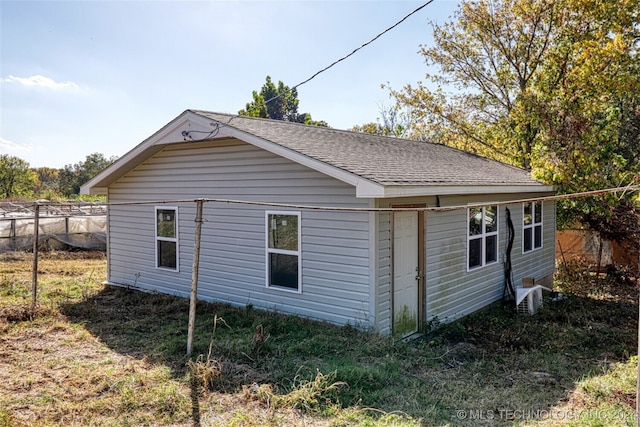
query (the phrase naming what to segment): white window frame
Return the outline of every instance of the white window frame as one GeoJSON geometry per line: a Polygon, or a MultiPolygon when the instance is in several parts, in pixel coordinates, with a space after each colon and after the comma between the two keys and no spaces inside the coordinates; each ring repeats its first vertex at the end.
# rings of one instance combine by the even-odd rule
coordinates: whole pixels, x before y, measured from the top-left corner
{"type": "Polygon", "coordinates": [[[179,272],[180,261],[179,252],[179,214],[177,206],[155,206],[154,213],[155,213],[154,220],[154,228],[155,260],[156,269],[173,272],[179,272]],[[163,210],[174,211],[175,229],[175,238],[158,236],[158,213],[163,210]],[[162,241],[171,242],[175,243],[176,249],[176,267],[174,268],[159,265],[159,242],[162,241]]]}
{"type": "Polygon", "coordinates": [[[265,286],[270,289],[275,289],[287,292],[298,293],[302,293],[302,266],[301,217],[301,212],[297,211],[265,211],[265,286]],[[269,219],[270,215],[274,215],[297,216],[297,251],[283,249],[271,248],[269,245],[269,236],[270,226],[269,219]],[[270,258],[270,254],[280,254],[297,256],[297,278],[298,284],[297,289],[284,286],[272,285],[270,282],[271,273],[270,268],[271,267],[270,258]]]}
{"type": "Polygon", "coordinates": [[[544,240],[543,215],[544,213],[543,202],[530,202],[522,204],[522,252],[523,254],[542,249],[544,240]],[[525,209],[527,205],[531,205],[531,224],[525,224],[525,209]],[[530,230],[531,236],[531,248],[525,248],[525,237],[526,230],[530,230]],[[535,236],[535,230],[539,227],[540,229],[540,245],[536,247],[535,236]],[[540,221],[536,221],[536,213],[539,209],[539,214],[540,221]]]}
{"type": "Polygon", "coordinates": [[[499,222],[500,212],[499,205],[488,204],[484,206],[474,206],[467,209],[466,223],[467,247],[467,254],[466,261],[467,271],[475,271],[486,266],[498,263],[499,259],[499,222]],[[480,234],[470,235],[469,230],[469,220],[471,213],[471,209],[481,209],[482,219],[481,221],[482,227],[480,234]],[[472,267],[469,265],[470,261],[471,241],[474,240],[481,240],[481,245],[480,264],[472,267]],[[486,216],[487,207],[494,207],[496,214],[496,231],[486,232],[486,216]],[[495,247],[495,261],[486,262],[486,255],[487,237],[491,236],[495,236],[496,240],[495,247]]]}

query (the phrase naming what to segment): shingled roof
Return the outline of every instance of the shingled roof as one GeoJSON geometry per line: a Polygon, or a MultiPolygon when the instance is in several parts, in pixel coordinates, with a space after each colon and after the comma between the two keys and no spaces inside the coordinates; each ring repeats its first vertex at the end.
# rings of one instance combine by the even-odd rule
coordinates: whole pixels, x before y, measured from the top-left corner
{"type": "Polygon", "coordinates": [[[527,171],[439,144],[347,131],[288,122],[197,110],[187,110],[135,147],[87,183],[80,188],[83,194],[106,194],[109,185],[169,145],[187,143],[200,140],[237,139],[273,153],[355,186],[357,197],[370,197],[375,198],[454,194],[548,192],[553,189],[534,180],[527,171]]]}
{"type": "Polygon", "coordinates": [[[189,110],[194,113],[216,122],[223,126],[229,126],[328,164],[376,183],[387,186],[438,185],[479,185],[486,186],[499,185],[541,185],[525,170],[518,168],[439,144],[347,131],[288,122],[195,110],[189,110]]]}

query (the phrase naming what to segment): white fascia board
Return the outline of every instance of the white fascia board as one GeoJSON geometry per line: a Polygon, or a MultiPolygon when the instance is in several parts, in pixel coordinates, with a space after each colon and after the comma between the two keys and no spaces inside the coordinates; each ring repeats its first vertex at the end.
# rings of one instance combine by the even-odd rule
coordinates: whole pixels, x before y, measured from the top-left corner
{"type": "Polygon", "coordinates": [[[85,188],[86,183],[85,185],[81,186],[80,193],[81,194],[103,195],[107,195],[108,193],[108,187],[106,187],[100,186],[102,187],[94,186],[89,188],[85,188]]]}
{"type": "Polygon", "coordinates": [[[235,138],[303,165],[356,187],[362,179],[358,176],[320,161],[311,158],[295,151],[235,128],[231,125],[220,123],[187,110],[182,114],[120,158],[110,166],[80,188],[82,194],[105,194],[107,186],[145,160],[163,149],[166,145],[191,141],[198,142],[211,136],[211,139],[226,138],[235,138]],[[185,132],[191,132],[190,138],[185,132]],[[208,134],[214,130],[215,134],[208,134]]]}
{"type": "Polygon", "coordinates": [[[166,126],[154,135],[154,141],[153,145],[163,145],[186,142],[198,142],[206,139],[219,137],[224,126],[211,119],[199,115],[188,110],[186,113],[180,116],[170,123],[170,126],[166,126]]]}
{"type": "Polygon", "coordinates": [[[363,179],[358,179],[356,186],[356,198],[378,198],[391,197],[386,195],[387,189],[382,185],[363,179]]]}
{"type": "Polygon", "coordinates": [[[467,186],[455,185],[435,185],[431,186],[390,186],[384,187],[384,195],[372,195],[368,197],[378,197],[383,198],[421,196],[468,195],[493,193],[498,194],[530,193],[553,192],[553,186],[541,185],[501,185],[497,186],[485,185],[471,185],[467,186]]]}
{"type": "Polygon", "coordinates": [[[164,145],[186,141],[182,131],[197,131],[199,135],[207,135],[199,132],[209,132],[215,129],[216,123],[211,120],[198,115],[190,111],[185,111],[158,131],[125,154],[108,167],[82,186],[81,185],[80,194],[106,194],[106,187],[139,164],[163,149],[164,145]]]}
{"type": "Polygon", "coordinates": [[[101,188],[105,188],[137,165],[162,149],[153,145],[140,144],[101,172],[88,182],[81,186],[80,194],[101,194],[101,188]]]}

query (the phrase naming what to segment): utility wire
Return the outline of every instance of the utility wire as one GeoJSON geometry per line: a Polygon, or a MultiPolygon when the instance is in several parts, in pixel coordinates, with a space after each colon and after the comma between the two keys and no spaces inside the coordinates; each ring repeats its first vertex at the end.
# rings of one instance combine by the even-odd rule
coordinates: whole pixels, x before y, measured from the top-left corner
{"type": "Polygon", "coordinates": [[[416,207],[361,208],[351,207],[340,207],[305,205],[272,202],[211,198],[185,199],[144,201],[94,203],[98,205],[116,206],[162,204],[174,204],[189,203],[197,201],[232,204],[262,206],[302,210],[319,211],[364,212],[389,212],[426,211],[437,212],[459,210],[490,205],[504,205],[539,202],[565,200],[584,197],[623,192],[640,191],[640,185],[627,185],[629,186],[611,188],[567,194],[545,196],[529,198],[500,201],[490,201],[479,203],[473,203],[461,205],[416,207]]]}
{"type": "Polygon", "coordinates": [[[435,0],[429,0],[405,16],[400,20],[360,46],[356,48],[350,53],[344,56],[322,69],[318,71],[305,80],[295,85],[287,90],[263,102],[263,104],[266,108],[268,103],[279,98],[303,85],[307,83],[322,73],[328,70],[334,66],[350,57],[379,38],[399,25],[413,15],[434,1],[435,0]]]}

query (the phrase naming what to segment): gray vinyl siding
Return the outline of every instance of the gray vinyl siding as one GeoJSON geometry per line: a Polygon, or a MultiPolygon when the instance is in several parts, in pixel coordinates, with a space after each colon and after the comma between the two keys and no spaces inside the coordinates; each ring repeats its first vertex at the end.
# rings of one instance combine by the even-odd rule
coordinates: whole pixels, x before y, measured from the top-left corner
{"type": "Polygon", "coordinates": [[[555,206],[553,202],[543,202],[543,241],[542,248],[531,251],[523,254],[522,249],[522,240],[523,232],[522,223],[523,213],[521,204],[508,206],[511,212],[512,220],[514,224],[515,234],[514,246],[512,252],[512,278],[514,287],[522,287],[522,278],[531,277],[535,279],[537,284],[541,284],[550,288],[552,285],[552,279],[555,269],[555,253],[556,247],[555,243],[556,239],[555,234],[555,206]]]}
{"type": "MultiPolygon", "coordinates": [[[[426,307],[427,321],[436,319],[441,322],[448,322],[478,310],[502,298],[504,287],[504,266],[503,262],[507,244],[506,206],[499,206],[499,239],[498,262],[467,272],[467,211],[462,209],[440,212],[428,212],[426,223],[426,254],[427,258],[426,273],[426,307]]],[[[543,212],[543,248],[522,255],[522,204],[507,205],[510,210],[515,233],[512,255],[512,268],[515,287],[521,286],[522,277],[533,277],[538,281],[548,280],[552,276],[555,266],[555,208],[553,202],[545,202],[543,212]]]]}
{"type": "Polygon", "coordinates": [[[426,307],[427,320],[437,319],[442,322],[450,321],[487,304],[495,300],[496,281],[500,278],[501,271],[494,264],[468,273],[466,265],[466,229],[467,225],[466,210],[459,209],[451,211],[427,213],[426,228],[427,239],[426,244],[426,298],[427,302],[426,307]]]}
{"type": "Polygon", "coordinates": [[[391,319],[391,305],[392,301],[391,296],[391,283],[392,279],[391,272],[391,214],[386,212],[378,214],[378,260],[377,273],[378,277],[376,289],[377,295],[377,322],[376,329],[382,333],[391,334],[392,330],[391,319]]]}
{"type": "MultiPolygon", "coordinates": [[[[223,144],[195,143],[170,146],[134,169],[110,186],[110,236],[109,282],[188,297],[190,289],[194,246],[195,198],[246,200],[316,206],[368,207],[367,200],[356,199],[354,187],[278,156],[239,141],[229,141],[223,144]],[[121,205],[116,203],[170,200],[165,206],[178,206],[179,272],[155,269],[154,207],[160,203],[121,205]]],[[[225,302],[235,305],[251,304],[257,308],[270,309],[340,324],[350,323],[367,324],[371,321],[369,253],[369,213],[307,210],[208,201],[204,205],[198,295],[200,299],[225,302]],[[301,211],[301,241],[302,293],[297,293],[266,287],[265,268],[265,211],[280,211],[284,210],[301,211]]]]}

